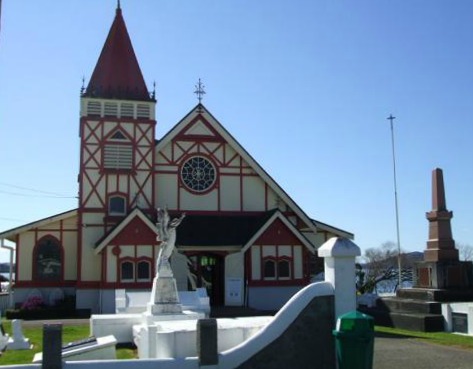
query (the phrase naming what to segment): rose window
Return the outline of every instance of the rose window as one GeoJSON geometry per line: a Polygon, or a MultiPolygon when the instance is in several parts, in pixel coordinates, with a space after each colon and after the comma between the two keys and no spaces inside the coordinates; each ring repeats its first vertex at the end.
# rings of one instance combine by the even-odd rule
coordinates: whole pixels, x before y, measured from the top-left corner
{"type": "Polygon", "coordinates": [[[214,184],[216,180],[216,170],[213,164],[207,159],[203,157],[199,156],[194,156],[186,161],[183,165],[181,171],[181,178],[186,187],[193,191],[202,192],[206,191],[211,188],[214,184]]]}

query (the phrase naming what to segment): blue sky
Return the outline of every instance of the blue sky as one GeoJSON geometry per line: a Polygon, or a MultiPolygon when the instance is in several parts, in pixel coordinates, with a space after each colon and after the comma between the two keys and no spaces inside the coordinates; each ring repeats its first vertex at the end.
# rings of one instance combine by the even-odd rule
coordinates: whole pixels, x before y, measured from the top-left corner
{"type": "MultiPolygon", "coordinates": [[[[207,89],[203,103],[212,113],[302,208],[313,218],[354,233],[356,243],[363,249],[396,240],[391,139],[388,116],[394,115],[401,245],[404,250],[424,250],[429,228],[424,214],[431,209],[431,171],[437,167],[443,168],[447,198],[447,206],[454,214],[452,225],[455,241],[473,245],[473,157],[471,140],[473,136],[473,1],[416,0],[410,1],[257,0],[161,0],[121,0],[123,14],[148,87],[157,81],[157,138],[161,137],[197,104],[194,87],[200,77],[207,89]]],[[[0,231],[75,208],[77,203],[79,96],[83,75],[87,84],[115,14],[116,0],[21,0],[3,0],[0,40],[0,231]]],[[[9,254],[1,250],[0,261],[6,261],[9,254]]]]}

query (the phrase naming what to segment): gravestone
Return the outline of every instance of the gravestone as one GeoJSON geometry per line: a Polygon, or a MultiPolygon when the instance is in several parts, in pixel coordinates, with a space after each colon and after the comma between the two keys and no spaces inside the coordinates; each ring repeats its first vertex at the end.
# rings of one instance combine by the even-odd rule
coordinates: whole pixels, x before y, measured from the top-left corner
{"type": "Polygon", "coordinates": [[[6,334],[3,324],[0,323],[0,354],[6,348],[8,341],[9,337],[8,334],[6,334]]]}
{"type": "Polygon", "coordinates": [[[18,319],[15,319],[11,321],[12,326],[12,330],[13,336],[8,339],[7,348],[9,350],[22,350],[31,349],[32,345],[30,344],[29,339],[24,337],[22,330],[22,320],[18,319]]]}

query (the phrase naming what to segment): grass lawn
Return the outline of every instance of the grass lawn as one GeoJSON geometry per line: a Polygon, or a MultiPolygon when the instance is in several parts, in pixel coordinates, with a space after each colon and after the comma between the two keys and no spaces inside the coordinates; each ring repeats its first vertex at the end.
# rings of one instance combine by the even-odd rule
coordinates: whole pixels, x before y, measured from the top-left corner
{"type": "Polygon", "coordinates": [[[406,330],[385,327],[377,326],[375,328],[376,333],[381,334],[402,336],[407,338],[411,338],[416,340],[423,341],[429,343],[458,347],[466,349],[473,350],[473,337],[464,335],[444,332],[418,332],[406,330]]]}
{"type": "MultiPolygon", "coordinates": [[[[0,365],[31,364],[35,354],[42,351],[43,336],[42,327],[23,327],[22,330],[25,337],[28,338],[33,346],[32,350],[5,350],[0,357],[0,365]]],[[[90,336],[89,327],[88,323],[81,325],[63,325],[62,335],[63,345],[65,345],[71,342],[86,338],[90,336]]],[[[117,359],[130,359],[136,357],[136,351],[130,348],[119,348],[117,351],[117,359]]],[[[11,336],[12,335],[11,322],[7,320],[3,320],[2,322],[6,332],[11,336]]]]}

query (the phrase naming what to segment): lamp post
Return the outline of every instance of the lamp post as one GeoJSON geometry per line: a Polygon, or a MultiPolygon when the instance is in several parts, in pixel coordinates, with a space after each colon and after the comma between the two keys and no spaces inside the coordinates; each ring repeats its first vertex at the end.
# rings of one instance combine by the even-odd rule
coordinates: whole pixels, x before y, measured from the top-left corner
{"type": "Polygon", "coordinates": [[[397,189],[397,182],[396,169],[395,152],[394,137],[394,133],[393,120],[396,118],[390,114],[391,115],[387,118],[390,122],[391,135],[392,149],[393,169],[394,187],[395,209],[396,221],[397,243],[398,249],[398,288],[401,288],[402,284],[402,279],[401,274],[402,270],[401,265],[401,248],[400,243],[399,220],[398,202],[397,189]]]}

